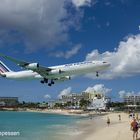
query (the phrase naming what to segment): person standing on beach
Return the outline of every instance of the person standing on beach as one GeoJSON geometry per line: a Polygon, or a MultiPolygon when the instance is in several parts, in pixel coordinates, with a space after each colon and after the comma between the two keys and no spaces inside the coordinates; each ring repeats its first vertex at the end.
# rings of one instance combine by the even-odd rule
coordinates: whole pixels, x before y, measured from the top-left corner
{"type": "Polygon", "coordinates": [[[136,138],[136,140],[137,140],[138,136],[138,124],[135,118],[134,118],[132,122],[131,123],[131,127],[130,128],[133,132],[133,140],[136,138]]]}
{"type": "Polygon", "coordinates": [[[119,116],[119,121],[121,121],[121,115],[119,113],[118,118],[119,116]]]}
{"type": "Polygon", "coordinates": [[[137,121],[139,120],[138,113],[135,113],[135,117],[137,121]]]}
{"type": "Polygon", "coordinates": [[[110,119],[111,118],[107,117],[107,124],[109,127],[110,123],[110,119]]]}
{"type": "Polygon", "coordinates": [[[132,116],[130,117],[135,118],[135,115],[134,110],[131,114],[132,116]]]}

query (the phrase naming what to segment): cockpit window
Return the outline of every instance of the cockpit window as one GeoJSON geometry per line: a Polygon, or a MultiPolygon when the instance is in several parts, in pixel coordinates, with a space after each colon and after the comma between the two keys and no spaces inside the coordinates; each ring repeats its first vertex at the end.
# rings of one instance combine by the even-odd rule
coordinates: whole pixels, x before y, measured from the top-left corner
{"type": "Polygon", "coordinates": [[[104,61],[103,63],[108,63],[104,61]]]}

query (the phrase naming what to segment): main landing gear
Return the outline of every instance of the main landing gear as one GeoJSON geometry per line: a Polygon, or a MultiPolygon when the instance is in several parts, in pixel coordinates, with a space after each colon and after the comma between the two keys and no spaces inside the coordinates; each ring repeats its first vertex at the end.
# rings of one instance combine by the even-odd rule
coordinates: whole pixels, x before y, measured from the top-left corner
{"type": "Polygon", "coordinates": [[[48,83],[49,80],[45,78],[39,82],[43,83],[41,84],[43,84],[47,83],[49,87],[50,86],[54,84],[55,84],[53,80],[52,80],[49,82],[48,83]]]}
{"type": "Polygon", "coordinates": [[[39,82],[43,83],[41,84],[48,83],[48,79],[45,78],[39,82]]]}
{"type": "Polygon", "coordinates": [[[50,83],[48,83],[48,86],[50,86],[54,84],[54,81],[52,79],[50,83]]]}

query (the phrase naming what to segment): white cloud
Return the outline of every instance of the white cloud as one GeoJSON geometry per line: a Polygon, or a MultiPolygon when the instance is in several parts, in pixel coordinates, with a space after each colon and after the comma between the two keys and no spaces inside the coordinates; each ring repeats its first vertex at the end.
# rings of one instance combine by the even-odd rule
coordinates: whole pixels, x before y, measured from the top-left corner
{"type": "Polygon", "coordinates": [[[74,55],[76,55],[78,53],[82,46],[81,44],[79,44],[75,45],[71,50],[64,51],[66,52],[61,51],[50,53],[51,56],[59,57],[57,58],[63,57],[67,59],[73,56],[74,55]]]}
{"type": "Polygon", "coordinates": [[[110,26],[110,22],[108,20],[106,23],[107,28],[108,27],[110,26]]]}
{"type": "MultiPolygon", "coordinates": [[[[109,62],[111,65],[110,69],[105,72],[106,73],[100,74],[100,78],[105,79],[112,79],[118,77],[124,77],[131,76],[135,75],[140,74],[140,38],[140,34],[136,35],[132,35],[125,38],[125,40],[121,41],[117,49],[115,48],[113,52],[111,52],[107,51],[101,54],[97,51],[99,50],[94,50],[86,56],[86,60],[101,60],[109,62]]],[[[88,75],[88,77],[92,77],[95,78],[95,76],[93,75],[88,75]]]]}
{"type": "Polygon", "coordinates": [[[84,5],[89,6],[90,6],[92,0],[72,0],[72,3],[77,7],[86,6],[84,5]]]}
{"type": "Polygon", "coordinates": [[[106,1],[104,4],[107,6],[110,6],[111,4],[111,2],[110,1],[106,1]]]}
{"type": "Polygon", "coordinates": [[[65,8],[64,7],[64,1],[66,0],[59,0],[59,2],[56,0],[39,0],[41,1],[35,0],[2,0],[0,4],[0,28],[1,28],[6,32],[0,32],[0,36],[4,35],[2,39],[4,39],[1,41],[6,41],[6,39],[10,40],[11,38],[10,36],[12,35],[10,31],[14,29],[15,33],[18,32],[22,35],[17,39],[22,39],[22,42],[26,40],[25,44],[28,48],[28,50],[33,50],[37,48],[35,47],[46,47],[46,45],[50,45],[50,46],[59,44],[59,43],[64,41],[67,39],[67,35],[65,32],[66,28],[60,20],[66,17],[67,16],[67,12],[65,8]],[[21,37],[26,36],[23,38],[21,37]]]}
{"type": "Polygon", "coordinates": [[[44,98],[49,99],[52,97],[48,94],[47,93],[44,97],[44,98]]]}
{"type": "Polygon", "coordinates": [[[92,92],[96,91],[96,92],[104,95],[110,92],[112,89],[107,88],[102,84],[98,84],[96,85],[92,86],[94,87],[89,87],[84,91],[88,92],[92,92]]]}
{"type": "Polygon", "coordinates": [[[120,91],[118,92],[120,93],[118,93],[120,97],[120,98],[124,98],[126,96],[130,96],[135,94],[134,91],[129,92],[124,90],[120,91]]]}
{"type": "Polygon", "coordinates": [[[70,50],[66,52],[65,57],[65,58],[69,58],[74,55],[78,53],[78,52],[81,48],[81,46],[83,45],[79,44],[77,45],[70,50]]]}
{"type": "Polygon", "coordinates": [[[140,24],[138,28],[139,28],[140,31],[140,24]]]}
{"type": "Polygon", "coordinates": [[[61,99],[63,95],[67,95],[71,94],[72,88],[70,87],[67,88],[62,90],[58,96],[59,99],[61,99]]]}
{"type": "MultiPolygon", "coordinates": [[[[112,91],[112,89],[107,88],[102,84],[97,84],[92,87],[88,87],[85,91],[86,92],[92,92],[96,91],[96,92],[104,95],[112,91]]],[[[63,95],[70,95],[72,92],[72,87],[68,87],[68,88],[62,90],[58,96],[59,99],[61,99],[63,95]]]]}
{"type": "MultiPolygon", "coordinates": [[[[67,43],[69,39],[68,35],[69,37],[68,31],[70,27],[76,27],[80,20],[83,16],[82,10],[75,10],[74,14],[67,10],[67,4],[73,1],[71,0],[70,1],[64,0],[13,0],[1,0],[0,7],[0,47],[16,44],[20,43],[24,46],[26,46],[26,50],[29,51],[33,51],[37,49],[58,46],[63,43],[67,43]]],[[[90,1],[86,0],[86,2],[75,2],[75,4],[79,3],[85,5],[87,5],[84,3],[90,3],[90,1]]]]}

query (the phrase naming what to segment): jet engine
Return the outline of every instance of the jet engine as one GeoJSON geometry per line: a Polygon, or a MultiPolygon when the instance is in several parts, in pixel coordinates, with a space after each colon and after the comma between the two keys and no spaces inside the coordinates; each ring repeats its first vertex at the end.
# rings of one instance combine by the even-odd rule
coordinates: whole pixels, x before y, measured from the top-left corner
{"type": "Polygon", "coordinates": [[[35,69],[39,68],[39,63],[31,63],[27,65],[26,68],[29,69],[35,69]]]}
{"type": "Polygon", "coordinates": [[[52,70],[48,73],[53,74],[61,74],[63,72],[59,69],[54,69],[56,70],[52,70]]]}
{"type": "Polygon", "coordinates": [[[72,78],[69,76],[63,76],[65,77],[61,77],[56,80],[58,80],[62,81],[66,80],[70,80],[72,78]]]}
{"type": "Polygon", "coordinates": [[[60,80],[70,80],[72,78],[69,76],[64,76],[66,77],[61,77],[60,80]]]}

